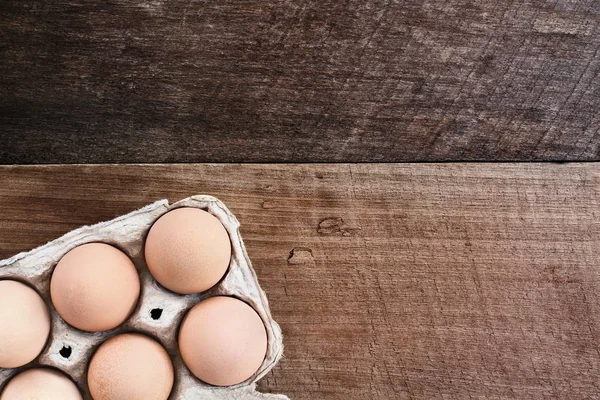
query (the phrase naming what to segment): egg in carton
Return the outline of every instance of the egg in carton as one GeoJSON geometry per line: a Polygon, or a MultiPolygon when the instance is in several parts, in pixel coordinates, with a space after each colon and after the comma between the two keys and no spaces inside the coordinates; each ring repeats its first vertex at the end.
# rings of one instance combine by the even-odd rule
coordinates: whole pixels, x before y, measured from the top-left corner
{"type": "Polygon", "coordinates": [[[196,195],[170,205],[167,200],[158,201],[143,208],[112,220],[76,229],[53,241],[30,251],[21,253],[0,262],[0,279],[15,279],[26,283],[35,288],[45,301],[50,311],[52,323],[50,336],[42,353],[32,362],[20,368],[0,369],[0,392],[11,377],[28,368],[45,366],[55,368],[67,374],[74,380],[85,399],[91,399],[87,385],[87,368],[94,351],[109,338],[124,332],[140,332],[156,339],[165,347],[173,363],[175,378],[170,397],[171,400],[236,399],[243,400],[262,399],[289,400],[285,395],[261,394],[255,390],[256,382],[273,368],[283,355],[283,346],[281,329],[271,316],[266,296],[260,287],[244,246],[239,230],[239,222],[221,201],[211,196],[196,195]],[[73,248],[90,242],[100,242],[112,245],[125,252],[133,261],[140,276],[141,290],[138,303],[130,318],[117,328],[108,331],[92,333],[82,331],[69,326],[56,312],[50,298],[50,279],[54,268],[62,257],[73,248]],[[261,366],[253,376],[244,382],[233,386],[219,387],[208,385],[193,376],[183,362],[178,350],[177,337],[179,327],[184,316],[189,309],[202,300],[215,295],[224,295],[236,297],[251,305],[261,318],[265,326],[267,334],[267,349],[266,356],[261,366]],[[227,273],[218,284],[205,292],[188,295],[180,295],[169,291],[157,284],[147,268],[144,256],[144,243],[149,229],[157,219],[167,212],[180,207],[193,207],[202,209],[212,214],[223,224],[229,235],[232,247],[231,259],[227,273]]]}

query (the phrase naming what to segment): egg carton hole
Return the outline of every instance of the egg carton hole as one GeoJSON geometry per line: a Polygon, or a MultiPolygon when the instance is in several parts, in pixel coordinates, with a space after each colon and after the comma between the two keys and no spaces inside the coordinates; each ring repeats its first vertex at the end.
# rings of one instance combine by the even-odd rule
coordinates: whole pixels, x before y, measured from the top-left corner
{"type": "Polygon", "coordinates": [[[72,348],[69,346],[64,345],[59,352],[60,355],[64,358],[69,359],[71,355],[72,351],[72,348]]]}
{"type": "Polygon", "coordinates": [[[163,309],[159,308],[155,308],[150,311],[150,315],[153,320],[158,320],[160,319],[162,315],[163,309]]]}

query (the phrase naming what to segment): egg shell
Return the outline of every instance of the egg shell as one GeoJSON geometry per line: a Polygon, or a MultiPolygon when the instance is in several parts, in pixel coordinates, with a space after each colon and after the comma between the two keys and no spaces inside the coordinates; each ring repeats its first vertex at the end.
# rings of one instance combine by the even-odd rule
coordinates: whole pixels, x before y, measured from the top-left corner
{"type": "Polygon", "coordinates": [[[101,243],[89,243],[75,248],[65,255],[54,269],[50,284],[50,289],[52,304],[64,320],[71,325],[79,329],[90,332],[97,332],[112,329],[123,323],[129,316],[136,306],[140,290],[140,284],[138,275],[134,265],[126,255],[115,247],[101,243]]]}
{"type": "Polygon", "coordinates": [[[145,335],[134,333],[126,333],[112,337],[101,344],[92,357],[88,370],[87,376],[88,388],[94,400],[126,399],[131,400],[167,400],[171,391],[174,378],[172,363],[165,349],[156,341],[145,335]]]}
{"type": "Polygon", "coordinates": [[[82,400],[82,397],[76,385],[63,373],[49,368],[33,368],[22,372],[12,378],[4,389],[0,395],[0,400],[29,400],[33,399],[56,400],[82,400]]]}
{"type": "Polygon", "coordinates": [[[261,365],[265,357],[267,345],[267,337],[263,322],[255,311],[244,302],[232,297],[224,296],[213,296],[199,303],[189,310],[181,325],[179,333],[179,348],[181,356],[185,364],[194,375],[203,381],[213,385],[222,386],[230,386],[244,381],[254,374],[261,365]]]}
{"type": "Polygon", "coordinates": [[[34,360],[42,351],[46,343],[51,329],[49,312],[42,298],[35,290],[23,283],[13,280],[0,280],[0,367],[20,367],[34,360]]]}
{"type": "Polygon", "coordinates": [[[181,207],[167,213],[157,220],[151,228],[145,242],[145,259],[149,270],[155,280],[168,289],[180,294],[191,294],[205,291],[217,284],[227,271],[231,257],[231,246],[229,237],[225,229],[219,220],[209,213],[198,208],[186,207],[181,207]]]}
{"type": "MultiPolygon", "coordinates": [[[[33,285],[46,301],[50,303],[49,286],[51,272],[58,262],[68,251],[84,243],[99,242],[110,244],[124,251],[132,260],[140,273],[141,291],[137,306],[132,315],[125,323],[114,330],[96,333],[88,333],[73,328],[64,322],[51,306],[52,331],[49,343],[35,362],[36,365],[53,367],[65,372],[76,382],[86,400],[90,399],[85,377],[88,364],[92,355],[98,346],[107,339],[119,333],[140,332],[154,338],[166,348],[173,362],[175,377],[171,400],[213,400],[289,399],[284,395],[259,393],[255,390],[256,382],[273,368],[283,354],[283,344],[281,330],[271,316],[267,299],[259,285],[239,232],[239,223],[222,202],[211,196],[197,195],[170,205],[167,200],[162,200],[110,221],[79,228],[47,244],[30,251],[18,254],[0,262],[0,279],[17,278],[33,285]],[[264,322],[268,339],[267,354],[260,368],[250,379],[232,387],[216,387],[203,383],[192,375],[183,363],[178,353],[177,338],[178,327],[187,311],[201,300],[214,295],[233,296],[241,299],[254,308],[264,322]],[[165,289],[154,281],[145,264],[143,248],[146,235],[151,226],[160,216],[173,209],[180,207],[196,207],[209,212],[219,219],[227,231],[231,240],[232,254],[228,272],[218,285],[203,293],[184,295],[178,295],[165,289]],[[152,310],[163,310],[159,319],[152,319],[152,310]]],[[[0,369],[0,390],[10,377],[19,372],[22,368],[10,369],[0,369]]]]}

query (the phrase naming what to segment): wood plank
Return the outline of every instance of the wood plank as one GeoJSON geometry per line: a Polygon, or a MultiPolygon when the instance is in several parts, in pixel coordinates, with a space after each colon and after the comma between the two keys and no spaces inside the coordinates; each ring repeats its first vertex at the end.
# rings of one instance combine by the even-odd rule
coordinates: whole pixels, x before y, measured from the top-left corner
{"type": "Polygon", "coordinates": [[[233,162],[328,162],[485,160],[600,160],[600,2],[587,0],[515,1],[413,0],[245,0],[171,0],[5,0],[0,3],[1,50],[0,65],[0,163],[233,162]]]}
{"type": "Polygon", "coordinates": [[[249,254],[285,336],[285,358],[259,385],[262,391],[287,393],[292,399],[589,399],[598,397],[600,322],[600,168],[598,164],[407,164],[403,165],[207,165],[21,166],[0,167],[0,254],[2,258],[43,243],[81,225],[106,220],[161,198],[176,200],[197,193],[214,194],[223,200],[239,218],[249,254]]]}

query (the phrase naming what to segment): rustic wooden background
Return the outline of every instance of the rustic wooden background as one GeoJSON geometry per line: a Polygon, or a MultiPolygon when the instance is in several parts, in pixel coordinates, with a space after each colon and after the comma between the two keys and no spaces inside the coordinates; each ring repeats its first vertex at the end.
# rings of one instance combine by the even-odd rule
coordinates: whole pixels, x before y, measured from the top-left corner
{"type": "Polygon", "coordinates": [[[224,200],[241,221],[243,238],[275,317],[285,332],[285,358],[258,384],[261,391],[287,393],[293,400],[338,399],[518,399],[597,399],[600,394],[600,166],[596,164],[462,164],[346,165],[225,165],[0,166],[0,259],[40,245],[74,228],[112,218],[164,197],[173,201],[198,193],[213,194],[224,200]]]}
{"type": "MultiPolygon", "coordinates": [[[[600,161],[600,2],[593,0],[272,0],[33,0],[0,0],[0,164],[253,162],[466,161],[600,161]]],[[[0,258],[40,245],[76,227],[110,219],[163,197],[173,201],[198,193],[213,194],[224,200],[240,220],[248,251],[285,334],[286,358],[258,384],[261,391],[286,393],[293,399],[528,399],[596,399],[600,397],[600,221],[600,164],[450,164],[388,165],[61,165],[0,167],[0,258]]]]}
{"type": "Polygon", "coordinates": [[[4,0],[0,2],[0,163],[286,161],[285,162],[496,160],[600,160],[600,2],[596,0],[272,0],[4,0]]]}

